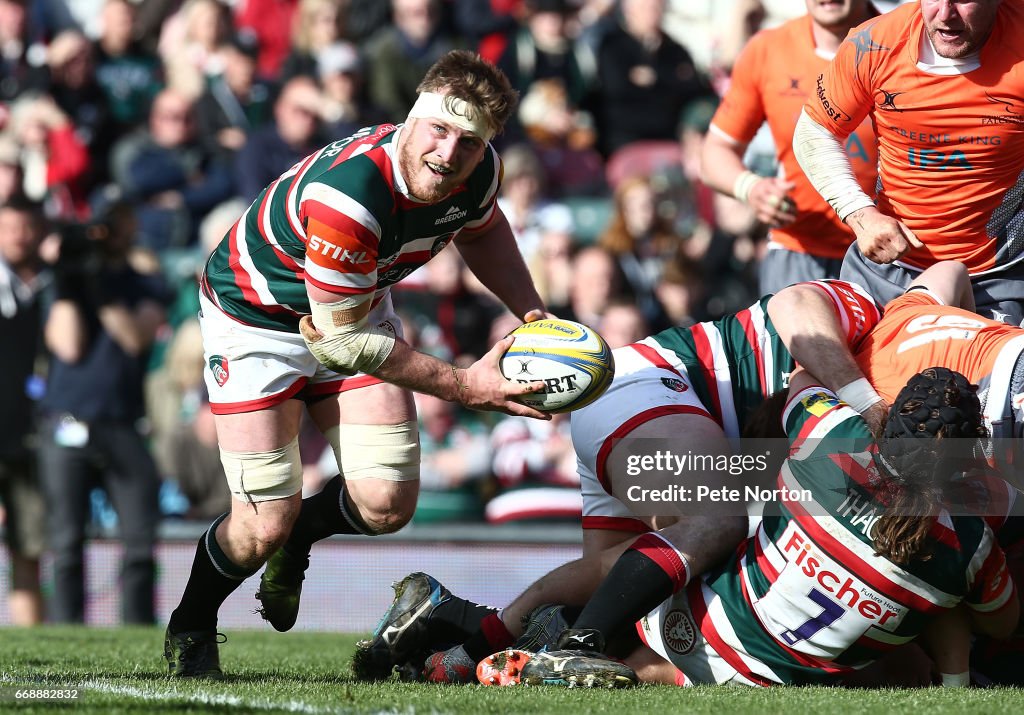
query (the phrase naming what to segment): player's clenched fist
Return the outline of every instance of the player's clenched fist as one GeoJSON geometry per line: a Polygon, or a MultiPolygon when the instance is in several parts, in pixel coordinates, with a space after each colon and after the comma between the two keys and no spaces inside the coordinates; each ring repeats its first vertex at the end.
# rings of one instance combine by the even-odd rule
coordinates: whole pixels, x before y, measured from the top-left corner
{"type": "Polygon", "coordinates": [[[854,212],[847,217],[847,222],[855,232],[859,249],[864,256],[875,263],[883,264],[892,263],[912,249],[924,246],[906,225],[892,217],[885,215],[872,206],[854,212]]]}

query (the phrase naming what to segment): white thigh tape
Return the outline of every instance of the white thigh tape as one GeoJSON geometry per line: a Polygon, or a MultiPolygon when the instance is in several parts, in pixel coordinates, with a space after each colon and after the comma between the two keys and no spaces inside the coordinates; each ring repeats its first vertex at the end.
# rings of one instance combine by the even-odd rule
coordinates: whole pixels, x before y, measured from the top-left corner
{"type": "Polygon", "coordinates": [[[220,450],[221,460],[230,490],[234,497],[244,502],[259,502],[286,498],[302,490],[302,467],[297,438],[283,448],[265,452],[235,452],[220,450]]]}
{"type": "Polygon", "coordinates": [[[341,472],[346,481],[370,478],[384,479],[390,481],[407,481],[419,479],[420,448],[416,421],[408,421],[395,425],[372,425],[344,424],[326,430],[325,436],[333,447],[341,472]]]}

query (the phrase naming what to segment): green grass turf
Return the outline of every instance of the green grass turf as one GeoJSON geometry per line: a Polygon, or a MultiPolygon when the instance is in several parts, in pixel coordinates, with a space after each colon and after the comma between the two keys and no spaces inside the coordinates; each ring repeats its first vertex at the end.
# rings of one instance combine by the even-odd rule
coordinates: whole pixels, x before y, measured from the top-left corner
{"type": "Polygon", "coordinates": [[[968,690],[844,690],[825,688],[785,688],[758,690],[711,687],[689,689],[647,686],[634,690],[606,691],[553,688],[487,688],[480,686],[436,686],[395,682],[364,684],[352,681],[348,665],[356,636],[316,633],[232,632],[220,652],[227,679],[221,682],[168,680],[162,654],[162,631],[157,629],[99,629],[47,627],[35,629],[0,629],[0,712],[31,713],[301,713],[394,713],[400,715],[419,713],[514,713],[572,715],[576,713],[611,713],[626,715],[752,713],[925,713],[929,714],[1024,712],[1024,692],[1012,689],[968,690]],[[18,685],[36,688],[71,687],[81,691],[77,702],[29,703],[12,699],[18,685]]]}

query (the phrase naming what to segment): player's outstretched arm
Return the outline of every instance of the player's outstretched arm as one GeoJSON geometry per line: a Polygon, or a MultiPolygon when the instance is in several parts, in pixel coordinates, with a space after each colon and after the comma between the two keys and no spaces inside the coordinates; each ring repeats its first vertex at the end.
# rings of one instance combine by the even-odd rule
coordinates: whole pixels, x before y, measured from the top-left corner
{"type": "Polygon", "coordinates": [[[873,433],[879,433],[887,411],[887,405],[868,382],[853,356],[834,304],[824,291],[812,284],[797,284],[784,289],[771,298],[768,304],[768,313],[779,336],[798,364],[821,380],[821,384],[833,391],[864,417],[873,433]]]}
{"type": "Polygon", "coordinates": [[[500,370],[500,358],[512,343],[511,337],[500,340],[481,360],[464,370],[414,349],[396,335],[394,328],[388,320],[375,325],[368,320],[370,296],[345,296],[331,293],[312,285],[306,285],[313,313],[300,319],[300,332],[311,352],[321,364],[338,373],[350,375],[362,372],[407,389],[433,395],[474,409],[501,411],[510,414],[550,420],[549,415],[515,401],[514,397],[544,389],[544,382],[521,384],[506,380],[500,370]]]}

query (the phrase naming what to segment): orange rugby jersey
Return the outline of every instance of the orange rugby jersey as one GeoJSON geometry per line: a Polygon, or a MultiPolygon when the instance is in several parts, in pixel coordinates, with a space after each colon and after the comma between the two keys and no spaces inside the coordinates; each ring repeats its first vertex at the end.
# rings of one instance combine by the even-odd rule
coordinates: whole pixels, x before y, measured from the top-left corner
{"type": "MultiPolygon", "coordinates": [[[[979,388],[988,422],[999,419],[1006,401],[1010,375],[1017,357],[1024,348],[1024,329],[981,317],[964,309],[943,305],[928,291],[913,290],[885,305],[883,318],[857,347],[855,357],[864,374],[882,397],[891,403],[911,376],[929,367],[943,366],[961,373],[979,388]]],[[[1003,436],[994,430],[992,436],[1003,436]]]]}
{"type": "Polygon", "coordinates": [[[944,259],[964,262],[973,276],[1021,260],[1024,247],[1021,206],[1024,161],[1024,1],[1005,0],[999,5],[995,29],[980,54],[980,67],[963,75],[940,76],[918,69],[923,22],[918,3],[906,4],[853,30],[841,46],[837,56],[819,79],[806,107],[810,117],[840,137],[848,135],[869,113],[874,123],[879,147],[879,209],[904,221],[926,246],[911,251],[900,260],[919,269],[944,259]]]}
{"type": "MultiPolygon", "coordinates": [[[[745,144],[751,141],[765,119],[771,131],[785,178],[796,183],[791,195],[798,209],[798,219],[789,226],[772,230],[771,238],[789,250],[831,258],[842,258],[854,237],[853,232],[844,224],[810,184],[800,167],[793,152],[792,137],[802,107],[815,86],[816,78],[827,68],[828,60],[816,55],[810,16],[803,16],[755,35],[741,53],[734,67],[730,87],[712,120],[713,127],[738,143],[745,144]]],[[[845,139],[846,149],[858,181],[866,193],[873,196],[875,191],[877,159],[876,142],[869,122],[865,121],[845,139]]]]}

